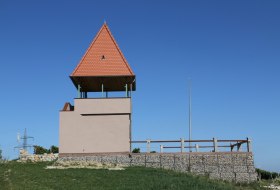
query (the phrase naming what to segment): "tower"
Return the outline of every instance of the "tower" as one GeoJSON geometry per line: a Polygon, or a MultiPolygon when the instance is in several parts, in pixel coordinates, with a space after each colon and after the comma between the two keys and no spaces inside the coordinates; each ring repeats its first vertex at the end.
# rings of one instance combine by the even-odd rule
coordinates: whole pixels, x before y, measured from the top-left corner
{"type": "Polygon", "coordinates": [[[70,76],[73,83],[77,90],[77,98],[74,99],[74,106],[67,102],[60,112],[60,125],[59,142],[60,156],[71,154],[109,153],[107,152],[122,153],[129,152],[131,148],[131,110],[132,104],[131,99],[132,91],[136,90],[135,76],[112,35],[106,23],[101,28],[87,50],[83,57],[70,76]],[[123,97],[110,97],[110,92],[116,92],[123,91],[123,97]],[[101,97],[89,98],[89,92],[93,92],[101,97]]]}

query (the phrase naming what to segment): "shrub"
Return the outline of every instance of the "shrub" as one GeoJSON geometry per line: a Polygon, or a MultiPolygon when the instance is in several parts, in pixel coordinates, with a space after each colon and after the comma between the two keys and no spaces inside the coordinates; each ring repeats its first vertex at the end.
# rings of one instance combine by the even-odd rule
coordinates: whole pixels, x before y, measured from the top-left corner
{"type": "Polygon", "coordinates": [[[52,145],[50,148],[49,152],[52,153],[58,153],[59,152],[59,148],[56,146],[52,145]]]}
{"type": "Polygon", "coordinates": [[[261,179],[269,180],[270,179],[274,179],[278,177],[279,175],[278,173],[274,172],[270,172],[265,170],[259,169],[257,168],[256,170],[258,174],[258,177],[259,175],[261,179]]]}
{"type": "Polygon", "coordinates": [[[35,145],[34,146],[34,154],[40,154],[49,153],[49,150],[41,146],[35,145]]]}
{"type": "Polygon", "coordinates": [[[34,148],[34,154],[41,154],[48,153],[46,154],[53,153],[57,153],[59,152],[59,148],[56,146],[53,145],[49,148],[51,149],[47,149],[41,146],[35,145],[34,148]]]}
{"type": "Polygon", "coordinates": [[[140,153],[140,148],[134,148],[132,152],[133,153],[140,153]]]}

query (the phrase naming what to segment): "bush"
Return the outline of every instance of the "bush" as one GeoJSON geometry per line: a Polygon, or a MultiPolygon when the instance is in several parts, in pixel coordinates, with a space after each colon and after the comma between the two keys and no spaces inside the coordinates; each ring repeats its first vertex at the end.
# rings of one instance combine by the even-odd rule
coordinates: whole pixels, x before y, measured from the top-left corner
{"type": "Polygon", "coordinates": [[[256,170],[258,174],[258,177],[259,175],[261,179],[269,180],[270,179],[274,179],[278,177],[279,175],[278,173],[274,172],[270,172],[265,170],[259,169],[257,168],[256,170]]]}
{"type": "Polygon", "coordinates": [[[34,146],[34,154],[40,154],[49,153],[49,150],[41,146],[35,145],[34,146]]]}
{"type": "Polygon", "coordinates": [[[50,148],[49,152],[52,153],[58,153],[59,152],[59,148],[56,146],[52,145],[50,148]]]}
{"type": "Polygon", "coordinates": [[[140,148],[134,148],[132,152],[133,153],[140,153],[140,148]]]}
{"type": "Polygon", "coordinates": [[[46,154],[53,153],[57,153],[59,152],[59,148],[56,146],[53,145],[49,148],[51,149],[47,149],[41,146],[35,145],[34,148],[34,154],[41,154],[48,153],[46,154]]]}

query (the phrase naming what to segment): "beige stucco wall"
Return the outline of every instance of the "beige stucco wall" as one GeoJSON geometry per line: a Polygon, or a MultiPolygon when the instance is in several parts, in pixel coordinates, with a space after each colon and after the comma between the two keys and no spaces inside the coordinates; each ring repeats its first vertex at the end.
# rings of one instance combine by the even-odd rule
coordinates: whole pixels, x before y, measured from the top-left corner
{"type": "Polygon", "coordinates": [[[130,98],[102,98],[98,99],[76,99],[74,100],[75,110],[76,111],[83,114],[91,114],[110,113],[130,113],[130,98]]]}
{"type": "Polygon", "coordinates": [[[60,153],[90,153],[113,152],[130,152],[130,124],[131,102],[130,98],[119,98],[107,99],[74,99],[74,105],[75,107],[74,111],[60,111],[60,135],[59,143],[60,153]]]}

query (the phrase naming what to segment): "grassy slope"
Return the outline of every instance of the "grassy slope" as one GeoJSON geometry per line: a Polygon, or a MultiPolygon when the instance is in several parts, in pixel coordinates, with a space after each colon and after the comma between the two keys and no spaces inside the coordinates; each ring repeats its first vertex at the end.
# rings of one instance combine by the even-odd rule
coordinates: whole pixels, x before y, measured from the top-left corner
{"type": "Polygon", "coordinates": [[[217,190],[238,189],[259,189],[257,184],[253,185],[241,186],[233,184],[209,180],[204,177],[196,177],[186,174],[179,173],[172,171],[168,171],[159,169],[143,168],[138,167],[136,168],[128,168],[123,171],[116,171],[88,169],[83,169],[47,170],[43,168],[48,164],[44,163],[39,163],[35,164],[31,163],[24,164],[13,162],[6,164],[0,164],[0,189],[68,189],[101,189],[141,189],[145,190],[150,189],[185,189],[196,190],[213,189],[217,190]]]}

